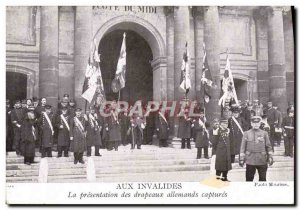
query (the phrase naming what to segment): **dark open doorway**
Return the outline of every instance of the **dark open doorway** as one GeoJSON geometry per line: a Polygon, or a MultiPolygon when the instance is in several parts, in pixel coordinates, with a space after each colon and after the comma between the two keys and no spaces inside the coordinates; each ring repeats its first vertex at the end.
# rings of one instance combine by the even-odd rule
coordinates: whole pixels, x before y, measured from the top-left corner
{"type": "Polygon", "coordinates": [[[10,100],[10,105],[12,106],[15,101],[18,100],[26,99],[27,95],[27,75],[25,74],[14,72],[6,72],[6,98],[10,100]]]}

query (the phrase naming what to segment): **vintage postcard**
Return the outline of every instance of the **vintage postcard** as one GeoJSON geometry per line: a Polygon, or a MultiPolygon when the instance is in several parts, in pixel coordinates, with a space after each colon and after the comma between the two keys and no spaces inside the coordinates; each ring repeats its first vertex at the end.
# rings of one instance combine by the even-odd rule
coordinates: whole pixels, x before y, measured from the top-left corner
{"type": "Polygon", "coordinates": [[[221,204],[240,205],[295,205],[295,199],[295,82],[295,8],[291,6],[151,6],[144,5],[110,6],[97,5],[77,6],[16,6],[6,6],[6,166],[6,205],[31,204],[85,204],[114,205],[135,204],[178,205],[217,205],[221,204]]]}

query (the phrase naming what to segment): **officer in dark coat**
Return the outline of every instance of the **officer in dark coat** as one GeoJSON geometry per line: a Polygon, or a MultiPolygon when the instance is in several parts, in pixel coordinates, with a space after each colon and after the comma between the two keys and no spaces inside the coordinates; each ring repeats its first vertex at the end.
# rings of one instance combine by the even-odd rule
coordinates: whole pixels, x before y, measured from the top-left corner
{"type": "Polygon", "coordinates": [[[128,144],[128,137],[127,132],[129,128],[130,122],[130,120],[127,114],[127,112],[123,112],[121,113],[120,114],[120,119],[121,131],[121,135],[122,143],[124,146],[128,144]]]}
{"type": "Polygon", "coordinates": [[[70,123],[70,133],[71,147],[71,151],[74,152],[74,164],[76,164],[79,162],[83,164],[85,163],[83,160],[83,154],[86,150],[86,128],[88,125],[88,120],[86,115],[82,116],[82,109],[80,108],[76,108],[75,112],[75,116],[71,118],[70,123]]]}
{"type": "Polygon", "coordinates": [[[240,155],[240,165],[243,166],[246,162],[246,181],[253,181],[256,170],[258,171],[259,177],[259,181],[266,181],[266,176],[268,165],[268,161],[271,165],[273,161],[272,154],[272,147],[270,142],[269,137],[267,132],[260,129],[261,117],[257,116],[253,116],[251,120],[252,129],[245,132],[244,133],[241,146],[240,155]]]}
{"type": "Polygon", "coordinates": [[[144,128],[145,130],[146,124],[145,120],[141,117],[135,114],[134,114],[131,119],[130,122],[130,128],[128,132],[129,135],[131,140],[131,149],[134,149],[135,147],[135,145],[137,145],[137,149],[141,149],[141,145],[143,141],[144,134],[143,133],[144,128]]]}
{"type": "Polygon", "coordinates": [[[191,130],[192,120],[188,115],[189,111],[188,109],[184,109],[184,113],[182,117],[181,115],[179,118],[178,135],[178,138],[181,138],[181,149],[185,149],[185,146],[187,142],[187,148],[190,149],[191,149],[190,141],[191,135],[191,130]]]}
{"type": "Polygon", "coordinates": [[[52,149],[54,142],[54,132],[55,120],[55,116],[53,112],[52,113],[52,108],[50,105],[46,105],[45,108],[45,112],[43,112],[38,121],[40,129],[41,135],[41,140],[42,154],[42,158],[46,157],[52,157],[52,149]]]}
{"type": "Polygon", "coordinates": [[[118,149],[118,147],[121,141],[121,127],[119,121],[118,114],[119,114],[117,110],[113,107],[111,107],[110,110],[110,116],[106,118],[107,122],[106,123],[106,129],[108,137],[107,140],[107,148],[108,150],[112,150],[114,148],[116,152],[118,149]]]}
{"type": "Polygon", "coordinates": [[[209,136],[209,133],[207,125],[204,114],[204,109],[200,109],[199,111],[200,117],[195,120],[192,125],[195,135],[195,146],[197,149],[197,159],[200,159],[202,155],[202,148],[204,151],[204,158],[206,159],[210,158],[208,156],[209,136]]]}
{"type": "Polygon", "coordinates": [[[56,126],[58,130],[58,135],[57,144],[58,154],[57,158],[62,157],[62,152],[64,152],[64,157],[68,157],[68,153],[70,144],[70,118],[71,120],[70,114],[67,107],[62,107],[60,111],[60,114],[56,116],[56,126]]]}
{"type": "MultiPolygon", "coordinates": [[[[35,111],[35,115],[37,119],[40,119],[43,111],[44,112],[45,112],[45,108],[47,101],[45,97],[42,97],[40,100],[40,104],[36,107],[34,113],[35,111]]],[[[42,153],[42,142],[41,144],[42,140],[41,141],[42,137],[42,133],[40,125],[39,124],[37,128],[37,132],[38,138],[37,143],[40,147],[40,153],[42,153]]]]}
{"type": "Polygon", "coordinates": [[[288,116],[286,116],[283,120],[282,126],[284,135],[285,154],[285,156],[288,156],[293,157],[294,138],[295,131],[294,124],[294,110],[292,109],[291,108],[288,112],[288,116]]]}
{"type": "Polygon", "coordinates": [[[90,112],[87,117],[88,117],[87,135],[86,139],[87,147],[87,156],[91,156],[91,147],[94,146],[95,146],[95,156],[101,156],[99,152],[100,147],[102,144],[101,134],[102,124],[98,118],[98,116],[96,112],[95,111],[95,107],[90,107],[90,112]]]}
{"type": "Polygon", "coordinates": [[[22,123],[22,128],[21,132],[22,136],[22,140],[24,144],[24,163],[29,165],[32,163],[34,163],[35,151],[35,142],[37,139],[37,135],[36,130],[37,120],[35,117],[34,111],[34,107],[33,106],[29,106],[27,109],[27,113],[25,114],[24,119],[22,123]]]}
{"type": "Polygon", "coordinates": [[[237,105],[232,105],[231,109],[232,113],[232,117],[229,118],[228,122],[228,126],[230,130],[230,136],[231,162],[234,163],[235,161],[235,156],[240,154],[240,150],[242,138],[246,127],[248,126],[246,121],[240,115],[241,110],[239,106],[237,105]]]}
{"type": "Polygon", "coordinates": [[[11,116],[12,110],[10,107],[10,102],[7,98],[6,103],[6,151],[12,151],[13,147],[13,125],[11,120],[11,116]]]}
{"type": "Polygon", "coordinates": [[[14,139],[14,144],[13,146],[15,150],[17,155],[20,155],[21,153],[21,143],[20,145],[22,135],[21,134],[21,126],[23,121],[24,115],[24,113],[21,107],[21,103],[18,99],[16,102],[15,109],[12,110],[11,116],[11,120],[13,125],[14,139]]]}
{"type": "Polygon", "coordinates": [[[274,108],[273,109],[273,104],[270,100],[268,103],[267,101],[267,110],[266,108],[265,113],[267,116],[268,123],[270,126],[270,140],[272,147],[274,147],[275,131],[275,127],[276,115],[275,111],[276,112],[274,108]]]}
{"type": "Polygon", "coordinates": [[[169,135],[169,127],[168,120],[166,115],[160,111],[157,114],[156,121],[156,125],[157,137],[159,140],[159,147],[168,147],[168,142],[167,142],[169,135]]]}
{"type": "Polygon", "coordinates": [[[216,158],[215,167],[216,171],[217,179],[221,179],[223,181],[229,181],[227,177],[228,171],[232,169],[231,161],[230,142],[229,137],[230,129],[228,129],[228,120],[224,118],[220,120],[220,125],[218,131],[218,137],[212,142],[213,150],[216,151],[216,158]]]}

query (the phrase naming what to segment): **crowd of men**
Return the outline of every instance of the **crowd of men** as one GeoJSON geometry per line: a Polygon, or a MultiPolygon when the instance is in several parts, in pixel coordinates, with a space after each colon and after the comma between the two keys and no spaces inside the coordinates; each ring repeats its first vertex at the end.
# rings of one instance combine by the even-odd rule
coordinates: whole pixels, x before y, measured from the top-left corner
{"type": "MultiPolygon", "coordinates": [[[[95,147],[95,156],[101,156],[100,148],[117,151],[120,144],[131,144],[131,149],[141,149],[144,136],[144,131],[147,126],[145,117],[135,114],[129,117],[126,112],[121,112],[113,105],[106,107],[106,112],[110,113],[110,117],[104,117],[99,114],[96,107],[89,107],[88,113],[83,113],[81,108],[76,106],[75,101],[70,99],[66,93],[55,109],[48,104],[46,98],[37,99],[17,100],[11,109],[9,100],[6,101],[7,111],[6,122],[7,126],[6,135],[7,151],[16,151],[17,155],[24,155],[24,163],[29,165],[34,162],[35,148],[39,147],[42,157],[52,157],[52,149],[57,145],[57,158],[68,157],[70,151],[74,153],[74,164],[84,163],[83,155],[86,151],[86,156],[91,156],[92,147],[95,147]]],[[[181,139],[181,149],[191,149],[191,141],[194,141],[197,149],[197,159],[201,159],[203,150],[204,158],[209,159],[208,148],[212,146],[212,155],[216,155],[215,167],[218,178],[224,181],[228,181],[227,176],[228,171],[232,168],[231,164],[237,161],[242,167],[246,162],[246,181],[253,181],[256,168],[259,173],[260,181],[266,181],[267,162],[272,162],[272,152],[276,146],[280,146],[282,138],[284,138],[285,156],[293,157],[294,134],[294,105],[290,102],[287,111],[287,116],[283,117],[284,113],[276,105],[269,101],[264,107],[258,100],[254,100],[252,105],[250,101],[239,102],[239,105],[233,104],[223,109],[223,117],[219,119],[213,119],[210,123],[206,120],[204,107],[199,106],[197,110],[199,117],[190,117],[188,104],[182,111],[182,115],[178,119],[178,128],[177,137],[181,139]]],[[[167,113],[163,113],[160,109],[156,114],[155,127],[156,135],[159,140],[159,147],[168,147],[170,120],[167,113]]]]}

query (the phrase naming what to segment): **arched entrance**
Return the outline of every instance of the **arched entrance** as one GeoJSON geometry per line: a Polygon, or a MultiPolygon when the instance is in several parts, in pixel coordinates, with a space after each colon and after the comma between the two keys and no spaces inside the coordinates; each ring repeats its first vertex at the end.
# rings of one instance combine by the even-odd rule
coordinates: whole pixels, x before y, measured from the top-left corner
{"type": "Polygon", "coordinates": [[[151,62],[153,59],[152,51],[146,40],[137,33],[130,30],[120,30],[118,29],[106,34],[101,40],[98,48],[101,56],[101,64],[100,62],[105,92],[107,100],[117,100],[118,96],[118,93],[114,93],[111,88],[111,83],[115,76],[116,68],[123,38],[123,33],[126,32],[126,50],[127,54],[126,59],[126,83],[125,88],[121,89],[120,100],[126,101],[133,105],[138,100],[142,100],[144,103],[153,99],[153,84],[152,86],[153,76],[151,62]]]}
{"type": "Polygon", "coordinates": [[[245,100],[250,98],[250,96],[248,92],[248,85],[246,80],[245,80],[234,78],[234,83],[236,91],[237,97],[240,100],[245,101],[245,100]]]}
{"type": "Polygon", "coordinates": [[[18,100],[26,99],[27,95],[27,75],[25,74],[20,73],[16,72],[6,72],[6,98],[10,100],[10,105],[12,106],[15,101],[18,100]]]}

